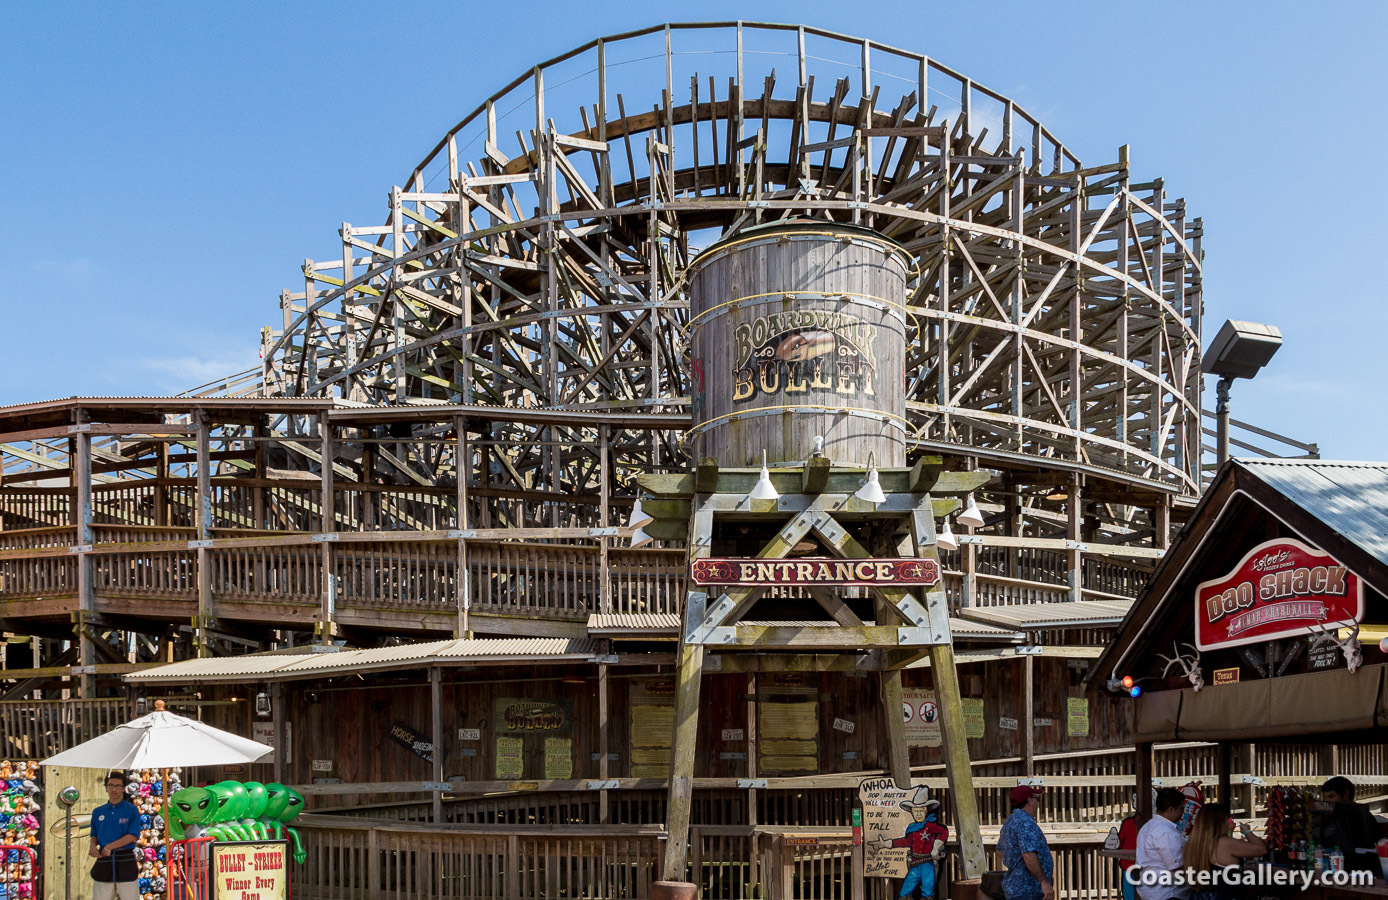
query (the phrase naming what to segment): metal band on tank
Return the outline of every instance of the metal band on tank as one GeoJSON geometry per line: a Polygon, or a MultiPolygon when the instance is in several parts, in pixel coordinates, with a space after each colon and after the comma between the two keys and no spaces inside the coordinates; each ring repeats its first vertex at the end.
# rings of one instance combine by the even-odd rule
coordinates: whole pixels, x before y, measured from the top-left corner
{"type": "Polygon", "coordinates": [[[700,433],[719,422],[804,411],[829,412],[883,421],[905,432],[911,431],[915,426],[906,418],[884,411],[853,407],[798,404],[792,405],[754,408],[723,414],[692,426],[685,432],[685,439],[700,433]]]}
{"type": "Polygon", "coordinates": [[[780,243],[807,237],[831,238],[844,243],[861,243],[886,250],[887,259],[895,258],[903,262],[905,273],[919,276],[920,271],[909,251],[887,238],[874,238],[868,235],[847,233],[842,231],[798,231],[785,231],[733,240],[722,244],[718,244],[698,256],[685,272],[685,277],[712,260],[716,260],[730,250],[748,244],[769,242],[780,243]]]}
{"type": "Polygon", "coordinates": [[[704,324],[701,320],[728,308],[738,308],[742,305],[751,306],[775,302],[779,300],[789,301],[802,298],[819,300],[840,298],[858,305],[884,310],[903,325],[907,326],[906,317],[918,314],[906,306],[876,296],[844,291],[832,291],[828,292],[799,290],[801,291],[778,291],[751,295],[727,301],[705,309],[683,326],[685,332],[704,324]]]}

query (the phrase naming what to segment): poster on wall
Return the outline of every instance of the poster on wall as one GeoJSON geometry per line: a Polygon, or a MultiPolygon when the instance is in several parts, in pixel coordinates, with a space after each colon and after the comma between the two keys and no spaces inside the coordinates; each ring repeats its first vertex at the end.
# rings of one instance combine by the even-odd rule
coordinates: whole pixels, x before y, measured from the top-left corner
{"type": "Polygon", "coordinates": [[[905,720],[905,734],[908,747],[939,747],[942,743],[940,709],[933,690],[914,688],[903,689],[903,713],[905,720]]]}
{"type": "Polygon", "coordinates": [[[212,900],[285,900],[288,895],[288,841],[228,842],[216,841],[209,844],[212,891],[212,900]]]}
{"type": "Polygon", "coordinates": [[[768,774],[815,773],[819,767],[819,751],[820,723],[817,683],[801,674],[769,673],[759,677],[757,710],[758,730],[758,771],[768,774]]]}
{"type": "Polygon", "coordinates": [[[961,698],[961,709],[964,719],[966,738],[971,739],[982,739],[985,733],[984,708],[984,698],[961,698]]]}
{"type": "Polygon", "coordinates": [[[494,701],[493,731],[498,734],[522,735],[533,734],[548,736],[568,736],[572,733],[574,713],[573,700],[559,700],[522,698],[499,698],[494,701]]]}
{"type": "Polygon", "coordinates": [[[546,737],[544,743],[544,778],[548,780],[565,780],[573,778],[572,739],[563,737],[546,737]]]}
{"type": "Polygon", "coordinates": [[[1069,697],[1067,701],[1067,736],[1072,737],[1087,737],[1090,732],[1089,701],[1087,697],[1069,697]]]}
{"type": "Polygon", "coordinates": [[[636,680],[631,687],[630,710],[631,778],[665,778],[669,776],[674,720],[674,682],[672,678],[647,678],[636,680]]]}
{"type": "Polygon", "coordinates": [[[1319,628],[1359,623],[1364,613],[1363,587],[1359,578],[1334,558],[1296,539],[1280,538],[1262,543],[1249,551],[1227,575],[1198,584],[1195,593],[1196,646],[1203,651],[1308,634],[1319,628]]]}
{"type": "Polygon", "coordinates": [[[506,781],[514,781],[523,778],[524,748],[524,741],[519,737],[501,735],[496,738],[495,767],[495,776],[497,780],[506,781]]]}
{"type": "MultiPolygon", "coordinates": [[[[890,777],[864,779],[859,785],[859,799],[863,810],[862,839],[865,876],[908,879],[920,882],[923,897],[933,894],[935,857],[942,853],[948,837],[948,830],[938,822],[939,804],[930,798],[928,787],[899,789],[890,777]]],[[[902,884],[902,896],[914,895],[914,885],[902,884]]]]}

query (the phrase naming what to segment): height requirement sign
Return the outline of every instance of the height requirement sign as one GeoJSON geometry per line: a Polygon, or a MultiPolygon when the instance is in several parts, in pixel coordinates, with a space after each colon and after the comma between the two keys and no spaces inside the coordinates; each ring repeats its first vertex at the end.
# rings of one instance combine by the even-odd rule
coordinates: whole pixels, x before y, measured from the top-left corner
{"type": "Polygon", "coordinates": [[[1281,538],[1257,545],[1226,576],[1198,584],[1195,597],[1196,645],[1201,651],[1305,634],[1316,626],[1328,627],[1358,622],[1363,616],[1363,590],[1359,578],[1330,556],[1295,539],[1281,538]]]}

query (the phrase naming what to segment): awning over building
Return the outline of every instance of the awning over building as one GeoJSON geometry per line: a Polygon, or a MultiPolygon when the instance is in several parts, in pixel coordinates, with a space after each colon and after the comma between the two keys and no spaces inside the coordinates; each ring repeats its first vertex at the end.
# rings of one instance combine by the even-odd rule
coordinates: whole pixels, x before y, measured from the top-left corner
{"type": "MultiPolygon", "coordinates": [[[[679,615],[672,613],[632,613],[628,614],[591,614],[586,622],[589,633],[594,636],[657,640],[678,640],[680,624],[679,615]]],[[[985,621],[949,617],[950,633],[955,640],[1004,642],[1011,643],[1023,641],[1026,637],[1015,630],[990,624],[985,621]]],[[[836,623],[824,621],[767,622],[743,622],[748,625],[793,625],[802,627],[831,626],[836,623]]]]}
{"type": "Polygon", "coordinates": [[[1124,619],[1132,605],[1132,600],[1052,602],[962,608],[958,611],[960,618],[1015,631],[1028,631],[1061,628],[1073,628],[1117,625],[1124,619]]]}
{"type": "Polygon", "coordinates": [[[447,640],[380,648],[323,652],[253,654],[236,657],[207,658],[182,661],[124,676],[127,682],[151,684],[172,684],[280,681],[326,677],[370,671],[407,670],[434,667],[528,662],[599,661],[598,642],[587,638],[507,638],[447,640]]]}

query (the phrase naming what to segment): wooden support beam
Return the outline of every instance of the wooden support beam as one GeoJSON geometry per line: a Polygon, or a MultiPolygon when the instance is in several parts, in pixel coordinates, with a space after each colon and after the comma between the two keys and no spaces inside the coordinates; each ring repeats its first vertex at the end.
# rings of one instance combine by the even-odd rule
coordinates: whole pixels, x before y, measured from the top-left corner
{"type": "Polygon", "coordinates": [[[812,457],[805,462],[801,472],[801,493],[808,495],[818,494],[824,491],[828,485],[832,464],[828,457],[812,457]]]}
{"type": "MultiPolygon", "coordinates": [[[[431,704],[431,738],[433,745],[432,778],[436,783],[444,781],[444,747],[442,717],[442,669],[438,666],[434,666],[429,669],[429,677],[431,704]]],[[[442,806],[442,792],[435,790],[432,794],[432,820],[437,826],[443,823],[442,806]]]]}
{"type": "Polygon", "coordinates": [[[210,436],[210,422],[206,416],[198,415],[196,423],[196,486],[197,496],[195,516],[196,539],[198,543],[196,554],[198,607],[196,626],[194,630],[195,654],[200,658],[212,655],[212,638],[210,632],[210,624],[214,614],[212,604],[210,551],[204,543],[210,539],[212,523],[210,436]]]}
{"type": "Polygon", "coordinates": [[[954,820],[960,851],[961,876],[966,880],[981,878],[986,868],[979,813],[962,714],[948,714],[962,709],[958,677],[951,644],[942,644],[929,647],[929,655],[936,696],[942,708],[947,711],[941,718],[942,742],[946,772],[950,787],[950,796],[954,805],[954,820]]]}
{"type": "Polygon", "coordinates": [[[694,493],[709,494],[716,492],[717,488],[719,472],[719,464],[716,458],[707,457],[700,460],[694,472],[694,493]]]}

